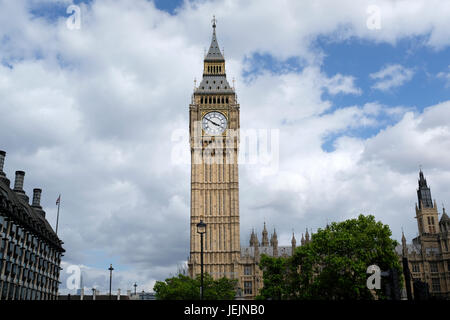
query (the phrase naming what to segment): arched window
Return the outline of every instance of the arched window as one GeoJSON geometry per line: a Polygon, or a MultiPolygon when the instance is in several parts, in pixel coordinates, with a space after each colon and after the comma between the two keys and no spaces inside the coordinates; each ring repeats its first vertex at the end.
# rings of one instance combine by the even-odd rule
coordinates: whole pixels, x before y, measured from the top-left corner
{"type": "Polygon", "coordinates": [[[209,98],[209,104],[213,103],[212,102],[212,100],[210,96],[209,98]]]}
{"type": "Polygon", "coordinates": [[[223,72],[221,70],[221,66],[219,66],[219,72],[223,72]]]}
{"type": "Polygon", "coordinates": [[[214,97],[213,102],[215,105],[216,102],[216,98],[214,97]]]}
{"type": "Polygon", "coordinates": [[[224,103],[224,97],[222,97],[222,101],[221,101],[223,105],[224,103]]]}
{"type": "Polygon", "coordinates": [[[226,99],[226,102],[228,105],[229,101],[228,96],[226,99]]]}
{"type": "Polygon", "coordinates": [[[210,66],[208,66],[208,72],[210,72],[210,66]]]}
{"type": "Polygon", "coordinates": [[[201,97],[201,101],[200,99],[201,104],[203,104],[203,97],[201,97]]]}

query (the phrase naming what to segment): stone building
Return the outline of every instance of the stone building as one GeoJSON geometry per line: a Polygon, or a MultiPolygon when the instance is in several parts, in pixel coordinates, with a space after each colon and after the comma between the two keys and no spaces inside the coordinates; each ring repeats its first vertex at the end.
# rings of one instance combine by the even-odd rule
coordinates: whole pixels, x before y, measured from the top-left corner
{"type": "Polygon", "coordinates": [[[13,189],[11,189],[9,180],[3,171],[3,167],[6,155],[5,151],[0,151],[0,236],[1,240],[0,251],[0,300],[57,300],[61,257],[65,251],[62,247],[63,242],[59,239],[45,218],[45,212],[40,205],[41,189],[34,189],[32,203],[29,203],[29,198],[23,188],[25,172],[17,170],[13,189]]]}
{"type": "MultiPolygon", "coordinates": [[[[238,166],[240,117],[240,109],[234,87],[227,82],[225,59],[219,47],[216,32],[216,20],[213,19],[212,40],[208,51],[204,58],[202,82],[195,87],[189,107],[189,122],[191,157],[191,198],[190,231],[190,255],[188,260],[189,276],[196,277],[201,271],[201,237],[198,233],[197,224],[201,221],[207,224],[203,242],[204,272],[209,274],[215,279],[225,277],[238,280],[240,291],[240,298],[252,300],[263,286],[262,273],[258,266],[261,254],[273,256],[291,256],[297,240],[292,236],[292,246],[286,247],[279,246],[276,231],[269,237],[265,224],[260,243],[256,234],[252,233],[249,247],[240,247],[239,181],[238,166]]],[[[307,231],[306,239],[302,238],[302,245],[310,239],[307,231]]]]}
{"type": "MultiPolygon", "coordinates": [[[[259,266],[260,259],[263,254],[272,257],[287,257],[291,256],[297,246],[297,242],[294,233],[292,235],[291,242],[291,246],[278,246],[278,237],[275,229],[269,237],[265,222],[261,236],[261,241],[260,243],[257,235],[253,230],[250,236],[249,246],[241,247],[241,254],[239,264],[239,277],[240,297],[244,299],[254,299],[259,293],[263,286],[263,273],[259,266]]],[[[307,229],[304,237],[302,233],[301,245],[308,244],[311,238],[307,229]]]]}
{"type": "Polygon", "coordinates": [[[420,170],[417,190],[418,202],[415,207],[416,216],[418,227],[418,236],[412,239],[412,243],[407,244],[405,236],[402,234],[402,244],[396,247],[396,251],[400,259],[407,256],[409,270],[411,275],[411,282],[410,286],[414,295],[414,283],[418,281],[425,282],[428,286],[429,294],[435,297],[441,298],[450,299],[450,220],[443,207],[440,221],[436,201],[432,199],[430,189],[422,171],[420,170]]]}
{"type": "Polygon", "coordinates": [[[226,76],[225,60],[218,43],[216,36],[216,22],[213,18],[213,32],[210,48],[204,59],[203,78],[199,86],[195,88],[189,108],[189,123],[191,154],[191,197],[190,230],[190,255],[188,263],[189,275],[193,277],[200,273],[201,259],[201,237],[197,232],[197,224],[201,221],[207,224],[203,242],[204,254],[204,271],[210,274],[215,279],[223,277],[234,278],[238,277],[239,272],[238,267],[240,256],[239,193],[238,176],[238,158],[239,140],[238,136],[240,127],[239,106],[234,89],[228,82],[226,76]]]}

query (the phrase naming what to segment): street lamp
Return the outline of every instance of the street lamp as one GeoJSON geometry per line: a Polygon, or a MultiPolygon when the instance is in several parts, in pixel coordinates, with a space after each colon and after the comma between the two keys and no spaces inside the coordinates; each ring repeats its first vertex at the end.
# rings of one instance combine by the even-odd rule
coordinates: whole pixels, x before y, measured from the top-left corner
{"type": "Polygon", "coordinates": [[[200,221],[197,225],[197,233],[199,233],[201,237],[201,280],[200,297],[202,301],[203,299],[203,236],[206,232],[206,225],[201,219],[200,221]]]}
{"type": "Polygon", "coordinates": [[[111,263],[110,266],[108,269],[110,272],[110,278],[109,293],[109,300],[111,300],[111,293],[112,277],[112,271],[115,269],[111,266],[113,265],[111,263]]]}

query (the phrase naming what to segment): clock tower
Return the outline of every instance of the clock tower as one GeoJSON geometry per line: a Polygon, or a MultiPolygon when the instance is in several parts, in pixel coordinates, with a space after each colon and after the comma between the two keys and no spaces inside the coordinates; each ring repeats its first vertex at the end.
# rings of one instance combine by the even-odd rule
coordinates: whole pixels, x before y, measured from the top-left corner
{"type": "Polygon", "coordinates": [[[195,88],[189,108],[191,160],[191,198],[190,221],[190,255],[188,263],[190,277],[196,277],[200,272],[201,235],[197,231],[197,224],[202,220],[206,225],[206,232],[203,237],[204,263],[204,272],[209,274],[215,279],[224,277],[237,279],[239,275],[240,243],[238,168],[239,130],[239,107],[234,89],[228,82],[226,76],[225,60],[216,38],[216,20],[212,19],[212,25],[213,29],[211,45],[204,59],[202,81],[195,88]]]}

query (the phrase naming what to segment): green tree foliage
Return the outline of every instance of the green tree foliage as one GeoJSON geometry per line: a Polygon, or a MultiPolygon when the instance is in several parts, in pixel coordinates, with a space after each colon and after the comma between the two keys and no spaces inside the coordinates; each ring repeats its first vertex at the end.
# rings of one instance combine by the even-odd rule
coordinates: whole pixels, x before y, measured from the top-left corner
{"type": "MultiPolygon", "coordinates": [[[[333,223],[324,229],[319,229],[312,237],[311,242],[295,249],[294,256],[287,258],[278,258],[262,257],[260,266],[264,273],[264,285],[259,298],[265,299],[374,299],[366,285],[367,277],[366,271],[368,266],[375,264],[383,270],[394,268],[401,272],[400,264],[394,250],[397,242],[390,238],[391,232],[388,226],[376,221],[373,216],[360,215],[357,219],[352,219],[337,223],[333,223]]],[[[384,297],[378,292],[380,298],[384,297]]]]}
{"type": "MultiPolygon", "coordinates": [[[[184,275],[180,274],[178,276],[166,279],[165,281],[157,281],[154,286],[153,290],[155,291],[157,300],[196,300],[200,299],[200,274],[194,279],[184,275]]],[[[208,274],[204,274],[204,300],[228,300],[235,299],[237,280],[231,280],[224,277],[217,280],[215,280],[208,274]]]]}

